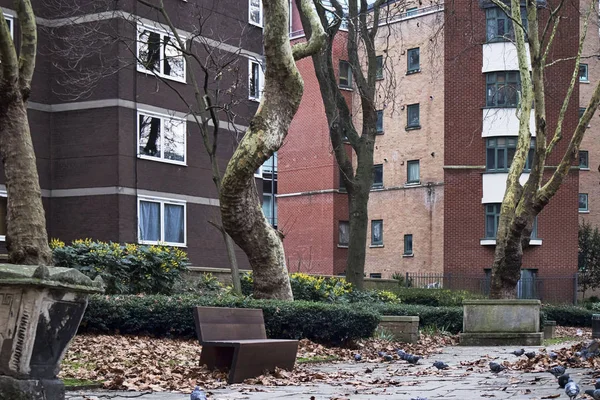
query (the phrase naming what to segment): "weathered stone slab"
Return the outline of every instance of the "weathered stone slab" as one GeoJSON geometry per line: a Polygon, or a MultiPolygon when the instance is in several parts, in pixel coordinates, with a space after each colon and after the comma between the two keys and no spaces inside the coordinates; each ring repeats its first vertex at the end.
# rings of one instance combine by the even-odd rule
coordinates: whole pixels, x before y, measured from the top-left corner
{"type": "Polygon", "coordinates": [[[392,334],[395,340],[407,343],[416,343],[419,339],[419,316],[382,316],[379,326],[382,329],[392,334]]]}
{"type": "Polygon", "coordinates": [[[556,321],[545,321],[544,326],[544,339],[549,339],[554,338],[555,334],[556,326],[556,321]]]}
{"type": "Polygon", "coordinates": [[[467,346],[538,346],[542,345],[543,339],[543,335],[542,331],[537,333],[459,333],[460,345],[467,346]]]}
{"type": "Polygon", "coordinates": [[[65,390],[63,382],[57,379],[51,380],[22,380],[0,375],[0,400],[65,400],[65,390]]]}

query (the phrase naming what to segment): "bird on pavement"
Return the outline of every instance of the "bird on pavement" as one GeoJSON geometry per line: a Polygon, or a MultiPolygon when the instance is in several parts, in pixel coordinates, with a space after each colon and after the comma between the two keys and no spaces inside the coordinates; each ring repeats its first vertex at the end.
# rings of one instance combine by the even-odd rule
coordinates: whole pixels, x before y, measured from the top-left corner
{"type": "Polygon", "coordinates": [[[591,397],[595,400],[600,400],[600,389],[588,389],[584,391],[585,394],[591,397]]]}
{"type": "Polygon", "coordinates": [[[355,354],[354,356],[354,360],[357,361],[361,361],[362,357],[360,354],[355,354]]]}
{"type": "Polygon", "coordinates": [[[600,379],[597,379],[595,383],[595,389],[600,389],[600,379]]]}
{"type": "Polygon", "coordinates": [[[438,370],[442,370],[450,368],[449,367],[449,365],[442,361],[435,361],[433,364],[433,366],[437,368],[438,370]]]}
{"type": "Polygon", "coordinates": [[[381,351],[380,351],[377,353],[379,357],[383,357],[387,354],[385,352],[381,351]]]}
{"type": "Polygon", "coordinates": [[[535,351],[533,351],[525,353],[525,355],[528,359],[532,360],[531,359],[535,358],[536,354],[535,351]]]}
{"type": "Polygon", "coordinates": [[[526,351],[522,348],[523,349],[512,351],[514,352],[510,353],[518,357],[522,356],[525,352],[526,351]]]}
{"type": "Polygon", "coordinates": [[[191,393],[190,400],[207,400],[206,396],[204,391],[200,390],[199,386],[196,386],[193,392],[191,393]]]}
{"type": "Polygon", "coordinates": [[[549,372],[557,378],[565,373],[566,369],[562,366],[556,366],[551,368],[547,371],[549,372]]]}
{"type": "Polygon", "coordinates": [[[492,362],[489,363],[490,370],[495,373],[498,373],[506,369],[507,368],[503,365],[492,361],[492,362]]]}
{"type": "Polygon", "coordinates": [[[572,400],[574,400],[580,392],[579,384],[575,383],[572,379],[569,379],[569,380],[565,387],[565,392],[568,397],[572,400]]]}
{"type": "Polygon", "coordinates": [[[406,361],[411,364],[416,365],[420,359],[424,358],[423,357],[414,355],[409,355],[406,357],[406,361]]]}
{"type": "Polygon", "coordinates": [[[555,360],[558,358],[558,354],[552,351],[551,351],[548,355],[550,359],[554,361],[555,360]]]}
{"type": "Polygon", "coordinates": [[[403,357],[407,354],[404,350],[400,349],[398,350],[396,351],[398,352],[396,352],[399,357],[399,358],[404,359],[403,357]]]}
{"type": "Polygon", "coordinates": [[[558,381],[559,387],[564,389],[570,378],[569,374],[564,374],[558,377],[558,381]]]}
{"type": "Polygon", "coordinates": [[[393,357],[390,355],[387,354],[383,356],[384,360],[389,362],[393,360],[393,357]]]}

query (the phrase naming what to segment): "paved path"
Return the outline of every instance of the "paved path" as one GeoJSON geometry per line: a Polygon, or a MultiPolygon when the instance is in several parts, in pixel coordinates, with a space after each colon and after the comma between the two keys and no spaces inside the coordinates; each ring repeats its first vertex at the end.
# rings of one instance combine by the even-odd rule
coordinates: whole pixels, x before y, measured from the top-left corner
{"type": "MultiPolygon", "coordinates": [[[[282,386],[278,387],[241,385],[231,385],[224,389],[211,391],[209,399],[233,400],[240,399],[260,400],[281,399],[321,400],[340,399],[362,400],[380,398],[407,400],[418,398],[463,400],[486,399],[532,399],[555,398],[550,396],[560,394],[559,399],[567,399],[563,389],[559,389],[555,379],[548,373],[526,373],[519,371],[505,371],[497,375],[490,373],[485,360],[485,367],[460,366],[460,361],[475,361],[486,356],[497,361],[516,360],[515,356],[507,354],[515,348],[446,347],[441,355],[433,355],[427,359],[421,360],[418,366],[408,366],[405,362],[379,363],[330,363],[308,367],[312,372],[336,373],[348,373],[354,376],[343,379],[337,379],[330,383],[324,382],[307,383],[300,386],[282,386]],[[437,359],[443,360],[452,366],[450,370],[436,373],[430,365],[437,359]]],[[[89,392],[67,392],[67,400],[102,400],[107,399],[122,400],[134,398],[141,400],[188,400],[190,395],[170,393],[143,394],[132,392],[89,392]]],[[[592,386],[591,370],[581,369],[567,370],[575,381],[580,383],[583,390],[592,386]]],[[[554,347],[558,348],[566,346],[562,344],[554,347]]],[[[528,351],[535,349],[529,346],[528,351]]]]}

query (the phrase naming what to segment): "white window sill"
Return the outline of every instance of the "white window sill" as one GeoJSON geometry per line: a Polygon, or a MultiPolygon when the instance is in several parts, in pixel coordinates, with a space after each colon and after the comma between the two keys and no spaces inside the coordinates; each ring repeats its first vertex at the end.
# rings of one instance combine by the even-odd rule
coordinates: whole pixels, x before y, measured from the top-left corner
{"type": "Polygon", "coordinates": [[[348,91],[352,92],[353,90],[354,89],[350,87],[340,86],[338,84],[338,88],[341,90],[348,91]]]}
{"type": "Polygon", "coordinates": [[[347,249],[350,247],[347,245],[342,245],[338,244],[337,247],[338,248],[343,249],[347,249]]]}
{"type": "Polygon", "coordinates": [[[590,171],[590,168],[588,167],[580,167],[580,171],[590,171]]]}
{"type": "Polygon", "coordinates": [[[588,210],[579,210],[579,212],[578,210],[579,214],[588,214],[591,212],[588,210]]]}
{"type": "Polygon", "coordinates": [[[138,154],[138,158],[147,160],[176,165],[183,166],[187,167],[187,162],[183,161],[184,162],[166,159],[165,159],[158,157],[149,156],[141,154],[138,154]]]}
{"type": "Polygon", "coordinates": [[[147,75],[157,76],[165,79],[187,84],[185,76],[186,76],[186,69],[184,66],[184,77],[181,78],[163,74],[163,73],[148,70],[142,67],[138,64],[137,71],[141,73],[143,73],[147,75]]]}
{"type": "Polygon", "coordinates": [[[249,24],[260,28],[262,29],[263,28],[263,24],[260,24],[255,22],[251,20],[249,20],[249,24]]]}
{"type": "Polygon", "coordinates": [[[588,80],[580,80],[579,83],[589,84],[591,82],[588,80]]]}
{"type": "Polygon", "coordinates": [[[250,96],[248,98],[250,101],[259,102],[262,100],[259,98],[254,97],[250,96]]]}
{"type": "Polygon", "coordinates": [[[187,244],[185,243],[176,243],[164,242],[154,241],[138,240],[138,243],[144,245],[154,245],[167,246],[174,247],[187,248],[187,244]]]}
{"type": "Polygon", "coordinates": [[[421,182],[420,181],[418,182],[412,182],[408,183],[408,182],[404,184],[404,187],[414,187],[421,186],[421,182]]]}
{"type": "Polygon", "coordinates": [[[385,246],[382,244],[380,245],[371,245],[368,247],[373,248],[382,248],[385,246]]]}
{"type": "Polygon", "coordinates": [[[380,191],[385,189],[385,187],[383,186],[372,186],[371,189],[371,191],[380,191]]]}
{"type": "Polygon", "coordinates": [[[412,254],[403,254],[402,257],[405,258],[410,258],[414,257],[414,253],[410,253],[412,254]]]}
{"type": "MultiPolygon", "coordinates": [[[[480,245],[485,246],[496,245],[496,240],[494,239],[481,239],[480,241],[480,245]]],[[[529,244],[531,246],[538,246],[542,245],[542,239],[530,239],[529,244]]]]}

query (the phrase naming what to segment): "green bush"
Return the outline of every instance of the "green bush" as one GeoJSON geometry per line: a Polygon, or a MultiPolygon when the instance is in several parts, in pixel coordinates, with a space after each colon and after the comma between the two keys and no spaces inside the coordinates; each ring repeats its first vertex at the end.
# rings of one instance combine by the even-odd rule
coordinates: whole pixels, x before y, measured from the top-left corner
{"type": "Polygon", "coordinates": [[[398,288],[395,291],[400,301],[404,304],[415,304],[433,306],[461,306],[464,299],[475,299],[483,297],[468,291],[462,290],[433,289],[415,288],[398,288]]]}
{"type": "Polygon", "coordinates": [[[455,306],[453,307],[434,307],[422,305],[404,304],[379,304],[372,307],[381,315],[408,316],[419,316],[419,323],[420,327],[434,327],[441,331],[446,331],[452,333],[457,333],[462,330],[463,320],[463,308],[455,306]]]}
{"type": "Polygon", "coordinates": [[[299,339],[304,338],[323,343],[342,344],[348,341],[371,336],[379,322],[379,315],[374,311],[362,306],[301,301],[288,302],[282,301],[245,299],[231,296],[211,297],[202,297],[190,295],[163,296],[159,295],[143,296],[125,295],[115,296],[98,295],[90,297],[89,305],[80,327],[81,332],[118,332],[126,334],[139,334],[144,333],[159,336],[181,336],[190,337],[196,335],[193,317],[193,307],[200,306],[259,308],[263,310],[268,338],[288,338],[299,339]]]}
{"type": "Polygon", "coordinates": [[[188,262],[187,253],[177,248],[159,245],[147,246],[143,245],[129,244],[123,246],[116,243],[108,243],[87,239],[73,241],[69,247],[54,238],[51,243],[55,266],[77,269],[93,279],[100,274],[106,285],[106,294],[113,294],[129,293],[166,294],[172,293],[174,285],[181,279],[181,275],[188,262]]]}
{"type": "Polygon", "coordinates": [[[544,313],[546,320],[556,321],[556,325],[576,327],[591,327],[592,315],[595,313],[600,313],[600,310],[594,311],[582,307],[563,305],[544,305],[542,308],[542,312],[544,313]]]}

